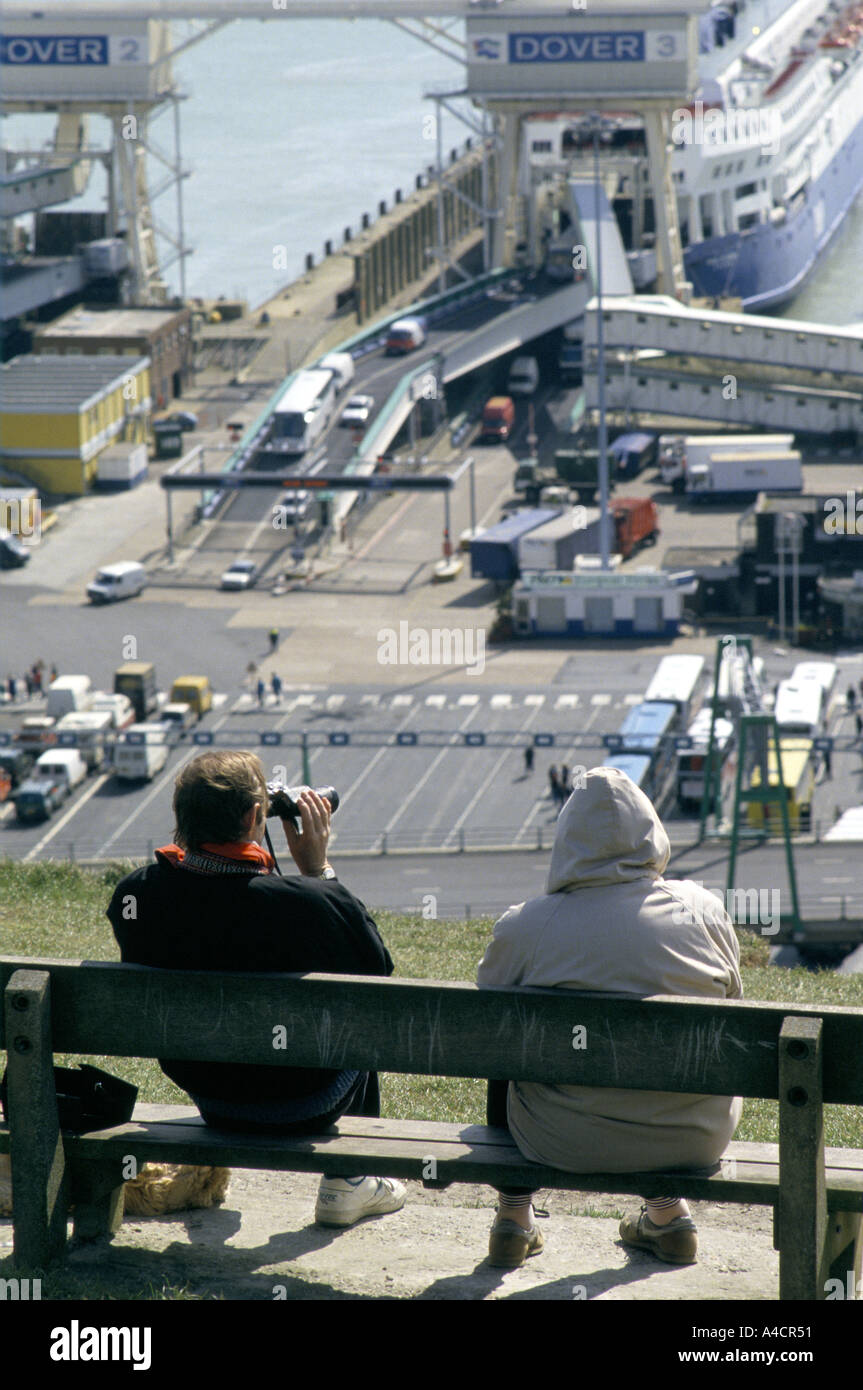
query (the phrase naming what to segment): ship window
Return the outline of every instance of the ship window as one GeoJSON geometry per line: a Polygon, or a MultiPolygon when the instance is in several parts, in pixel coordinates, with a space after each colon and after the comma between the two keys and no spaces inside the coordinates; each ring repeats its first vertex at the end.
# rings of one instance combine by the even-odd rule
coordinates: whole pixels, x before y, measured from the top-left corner
{"type": "Polygon", "coordinates": [[[715,179],[721,176],[722,171],[721,166],[715,165],[712,172],[712,177],[715,179]]]}
{"type": "Polygon", "coordinates": [[[763,337],[766,339],[771,339],[775,336],[772,330],[764,330],[763,337]]]}
{"type": "Polygon", "coordinates": [[[738,221],[738,231],[744,231],[750,229],[760,223],[760,215],[757,213],[750,213],[741,216],[738,221]]]}
{"type": "MultiPolygon", "coordinates": [[[[647,320],[646,315],[636,315],[636,322],[640,324],[646,324],[647,320]]],[[[861,347],[863,347],[863,343],[861,343],[861,347]]]]}
{"type": "Polygon", "coordinates": [[[702,395],[710,395],[710,387],[702,385],[701,390],[702,395]]]}
{"type": "Polygon", "coordinates": [[[833,411],[837,411],[839,407],[839,403],[834,401],[828,403],[829,409],[833,411]]]}
{"type": "MultiPolygon", "coordinates": [[[[702,330],[706,331],[710,331],[712,325],[708,322],[702,322],[701,325],[702,330]]],[[[863,347],[863,343],[861,343],[861,347],[863,347]]]]}
{"type": "Polygon", "coordinates": [[[536,140],[532,142],[532,152],[552,152],[552,142],[549,140],[536,140]]]}
{"type": "Polygon", "coordinates": [[[742,172],[745,166],[745,160],[739,160],[737,166],[737,173],[742,172]]]}
{"type": "Polygon", "coordinates": [[[741,325],[733,325],[732,330],[733,334],[738,335],[742,334],[743,330],[741,325]]]}
{"type": "Polygon", "coordinates": [[[764,398],[765,402],[774,402],[774,395],[771,393],[766,393],[764,398]]]}
{"type": "Polygon", "coordinates": [[[677,391],[679,388],[677,382],[673,381],[669,383],[669,390],[673,391],[677,391]]]}
{"type": "Polygon", "coordinates": [[[754,195],[757,191],[757,186],[756,182],[751,182],[738,186],[735,192],[736,198],[744,198],[754,195]]]}
{"type": "Polygon", "coordinates": [[[638,378],[638,383],[639,387],[646,387],[647,383],[646,378],[638,378]]]}
{"type": "Polygon", "coordinates": [[[806,342],[806,335],[803,333],[796,333],[796,341],[801,342],[806,342]]]}
{"type": "Polygon", "coordinates": [[[799,407],[805,407],[807,401],[803,398],[796,398],[796,405],[799,407]]]}
{"type": "Polygon", "coordinates": [[[829,346],[834,347],[838,346],[838,339],[834,338],[829,338],[828,341],[829,346]]]}

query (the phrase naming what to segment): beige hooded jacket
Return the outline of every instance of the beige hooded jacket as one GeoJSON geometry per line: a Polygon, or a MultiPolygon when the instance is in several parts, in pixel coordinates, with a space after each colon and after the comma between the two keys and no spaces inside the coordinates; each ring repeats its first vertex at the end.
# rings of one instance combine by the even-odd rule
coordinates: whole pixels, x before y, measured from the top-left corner
{"type": "MultiPolygon", "coordinates": [[[[621,770],[599,767],[587,773],[583,785],[574,791],[560,815],[545,895],[509,909],[498,922],[477,974],[480,986],[527,986],[609,991],[631,996],[675,994],[720,998],[742,996],[737,939],[730,919],[717,897],[695,883],[661,878],[670,856],[670,843],[651,802],[621,770]]],[[[709,1166],[719,1158],[734,1133],[743,1106],[739,1098],[513,1082],[508,1091],[508,1122],[512,1134],[525,1157],[575,1172],[643,1170],[709,1166]]]]}

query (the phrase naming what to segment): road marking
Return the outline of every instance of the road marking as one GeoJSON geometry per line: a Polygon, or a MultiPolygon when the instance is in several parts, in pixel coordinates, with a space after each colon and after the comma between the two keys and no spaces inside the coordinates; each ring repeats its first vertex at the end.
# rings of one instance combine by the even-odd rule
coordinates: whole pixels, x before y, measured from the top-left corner
{"type": "Polygon", "coordinates": [[[300,706],[311,706],[315,703],[316,697],[314,694],[302,694],[297,696],[294,703],[295,707],[300,706]]]}
{"type": "Polygon", "coordinates": [[[591,696],[591,704],[595,706],[608,706],[611,702],[611,695],[604,693],[596,693],[591,696]]]}
{"type": "Polygon", "coordinates": [[[214,709],[223,708],[229,697],[227,693],[220,692],[218,693],[214,693],[212,699],[212,706],[214,709]]]}
{"type": "Polygon", "coordinates": [[[361,703],[370,705],[374,707],[378,706],[380,702],[380,696],[377,694],[365,694],[361,696],[361,703]]]}
{"type": "Polygon", "coordinates": [[[71,805],[62,817],[24,857],[25,862],[34,858],[54,837],[69,821],[77,812],[108,779],[110,774],[105,773],[98,776],[82,797],[71,805]]]}
{"type": "Polygon", "coordinates": [[[639,705],[643,700],[643,696],[639,694],[633,694],[631,693],[624,696],[622,703],[626,705],[633,705],[631,706],[639,705]]]}
{"type": "MultiPolygon", "coordinates": [[[[445,746],[439,752],[429,765],[423,775],[415,784],[408,796],[403,800],[398,809],[384,828],[384,834],[389,833],[422,789],[446,754],[453,749],[445,746]]],[[[459,725],[458,732],[463,732],[481,708],[477,704],[459,725]]],[[[511,750],[507,750],[507,755],[511,755],[511,750]]]]}
{"type": "Polygon", "coordinates": [[[426,697],[425,704],[428,706],[440,709],[446,707],[446,695],[442,694],[433,694],[426,697]]]}
{"type": "Polygon", "coordinates": [[[492,696],[490,703],[492,709],[503,708],[507,708],[511,706],[512,702],[512,694],[497,694],[492,696]]]}
{"type": "MultiPolygon", "coordinates": [[[[461,814],[454,823],[450,833],[444,841],[444,849],[452,842],[453,837],[461,828],[467,818],[484,796],[503,765],[512,758],[513,750],[507,747],[495,762],[491,770],[479,787],[474,796],[468,803],[461,814]]],[[[531,713],[524,720],[519,731],[521,733],[526,732],[539,712],[539,706],[534,706],[531,713]]]]}
{"type": "Polygon", "coordinates": [[[541,694],[530,694],[525,697],[524,702],[526,706],[542,706],[545,701],[545,695],[541,694]]]}
{"type": "Polygon", "coordinates": [[[332,710],[340,708],[344,704],[346,697],[344,694],[334,694],[326,697],[325,703],[328,710],[332,710]]]}
{"type": "Polygon", "coordinates": [[[478,694],[463,694],[458,698],[457,705],[460,707],[472,707],[479,703],[480,697],[478,694]]]}
{"type": "Polygon", "coordinates": [[[410,706],[413,702],[413,695],[398,694],[392,697],[391,704],[393,707],[400,706],[410,706]]]}
{"type": "Polygon", "coordinates": [[[571,693],[559,695],[555,704],[555,709],[564,708],[573,708],[579,703],[579,695],[571,693]]]}

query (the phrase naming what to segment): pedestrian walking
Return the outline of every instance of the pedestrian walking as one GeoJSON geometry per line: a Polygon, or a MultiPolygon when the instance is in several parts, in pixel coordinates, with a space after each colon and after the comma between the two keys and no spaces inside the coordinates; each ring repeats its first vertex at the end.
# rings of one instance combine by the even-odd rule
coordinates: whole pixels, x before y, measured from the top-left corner
{"type": "Polygon", "coordinates": [[[52,663],[50,670],[50,682],[52,683],[57,680],[59,675],[58,670],[56,664],[52,663]]]}
{"type": "Polygon", "coordinates": [[[257,697],[259,706],[263,707],[265,698],[266,688],[263,678],[259,678],[257,682],[257,697]]]}
{"type": "Polygon", "coordinates": [[[825,748],[823,757],[824,765],[824,771],[825,779],[832,778],[832,764],[830,747],[829,746],[825,748]]]}
{"type": "Polygon", "coordinates": [[[562,795],[562,800],[567,799],[571,792],[570,771],[567,764],[563,764],[561,768],[560,780],[562,795]]]}
{"type": "Polygon", "coordinates": [[[10,701],[14,701],[16,698],[17,689],[15,676],[9,675],[7,679],[7,687],[10,701]]]}
{"type": "MultiPolygon", "coordinates": [[[[42,691],[42,665],[38,664],[33,667],[31,672],[32,680],[32,687],[34,692],[41,695],[42,691]]],[[[30,692],[30,688],[28,684],[28,695],[30,692]]]]}
{"type": "Polygon", "coordinates": [[[855,716],[856,737],[859,740],[863,731],[863,715],[861,715],[860,711],[856,711],[855,716]]]}
{"type": "Polygon", "coordinates": [[[556,766],[552,765],[549,770],[550,795],[553,802],[557,805],[559,798],[559,774],[556,766]]]}
{"type": "Polygon", "coordinates": [[[276,700],[280,702],[282,687],[282,681],[279,675],[274,671],[271,676],[271,686],[273,694],[276,700]]]}
{"type": "Polygon", "coordinates": [[[862,701],[863,699],[863,679],[862,677],[859,683],[860,695],[862,701]]]}
{"type": "Polygon", "coordinates": [[[279,631],[276,627],[272,627],[269,633],[270,649],[274,653],[278,646],[279,640],[279,631]]]}
{"type": "Polygon", "coordinates": [[[31,671],[26,671],[24,677],[28,699],[32,697],[34,690],[34,679],[31,671]]]}
{"type": "Polygon", "coordinates": [[[846,696],[846,703],[848,712],[853,713],[856,707],[856,692],[854,687],[852,684],[848,689],[846,696]]]}
{"type": "Polygon", "coordinates": [[[532,745],[528,745],[524,750],[524,760],[525,772],[529,774],[533,771],[534,763],[534,749],[532,745]]]}

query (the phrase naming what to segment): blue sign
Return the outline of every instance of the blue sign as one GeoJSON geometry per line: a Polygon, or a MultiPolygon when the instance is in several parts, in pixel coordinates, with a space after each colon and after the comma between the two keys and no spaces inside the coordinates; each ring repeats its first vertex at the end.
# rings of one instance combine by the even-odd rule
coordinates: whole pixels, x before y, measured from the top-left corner
{"type": "MultiPolygon", "coordinates": [[[[646,56],[645,35],[643,31],[572,32],[513,33],[509,35],[509,63],[557,63],[645,61],[646,56]]],[[[490,54],[483,53],[476,56],[490,58],[490,54]]]]}
{"type": "Polygon", "coordinates": [[[5,747],[10,745],[12,741],[12,735],[7,732],[0,732],[0,747],[5,747]]]}
{"type": "Polygon", "coordinates": [[[12,65],[109,65],[109,49],[108,38],[104,36],[82,35],[78,36],[64,35],[47,36],[6,35],[0,38],[0,62],[12,65]]]}
{"type": "Polygon", "coordinates": [[[275,731],[267,731],[260,734],[260,741],[262,745],[273,746],[281,745],[282,737],[281,732],[275,731]]]}
{"type": "Polygon", "coordinates": [[[213,733],[209,731],[203,732],[194,732],[192,737],[195,745],[211,745],[213,742],[213,733]]]}
{"type": "Polygon", "coordinates": [[[146,744],[146,737],[144,733],[140,732],[129,732],[126,736],[125,740],[129,746],[141,746],[146,744]]]}
{"type": "Polygon", "coordinates": [[[831,737],[816,737],[813,742],[815,750],[821,752],[832,752],[834,739],[831,737]]]}
{"type": "Polygon", "coordinates": [[[548,747],[554,745],[555,735],[548,733],[538,733],[534,735],[534,744],[538,747],[548,747]]]}
{"type": "Polygon", "coordinates": [[[398,745],[405,746],[416,746],[418,737],[417,734],[412,732],[400,732],[396,734],[396,741],[398,745]]]}
{"type": "Polygon", "coordinates": [[[689,736],[676,736],[674,739],[674,746],[676,751],[684,751],[692,748],[693,744],[693,739],[689,736]]]}
{"type": "Polygon", "coordinates": [[[72,747],[76,746],[78,737],[77,733],[69,731],[61,731],[58,736],[58,741],[61,747],[72,747]]]}
{"type": "Polygon", "coordinates": [[[486,739],[485,733],[464,733],[464,740],[466,746],[484,746],[486,739]]]}
{"type": "Polygon", "coordinates": [[[605,734],[602,740],[605,748],[611,751],[619,751],[623,745],[623,737],[618,734],[605,734]]]}
{"type": "Polygon", "coordinates": [[[350,736],[348,732],[333,732],[329,734],[329,744],[332,746],[344,746],[349,744],[350,736]]]}

